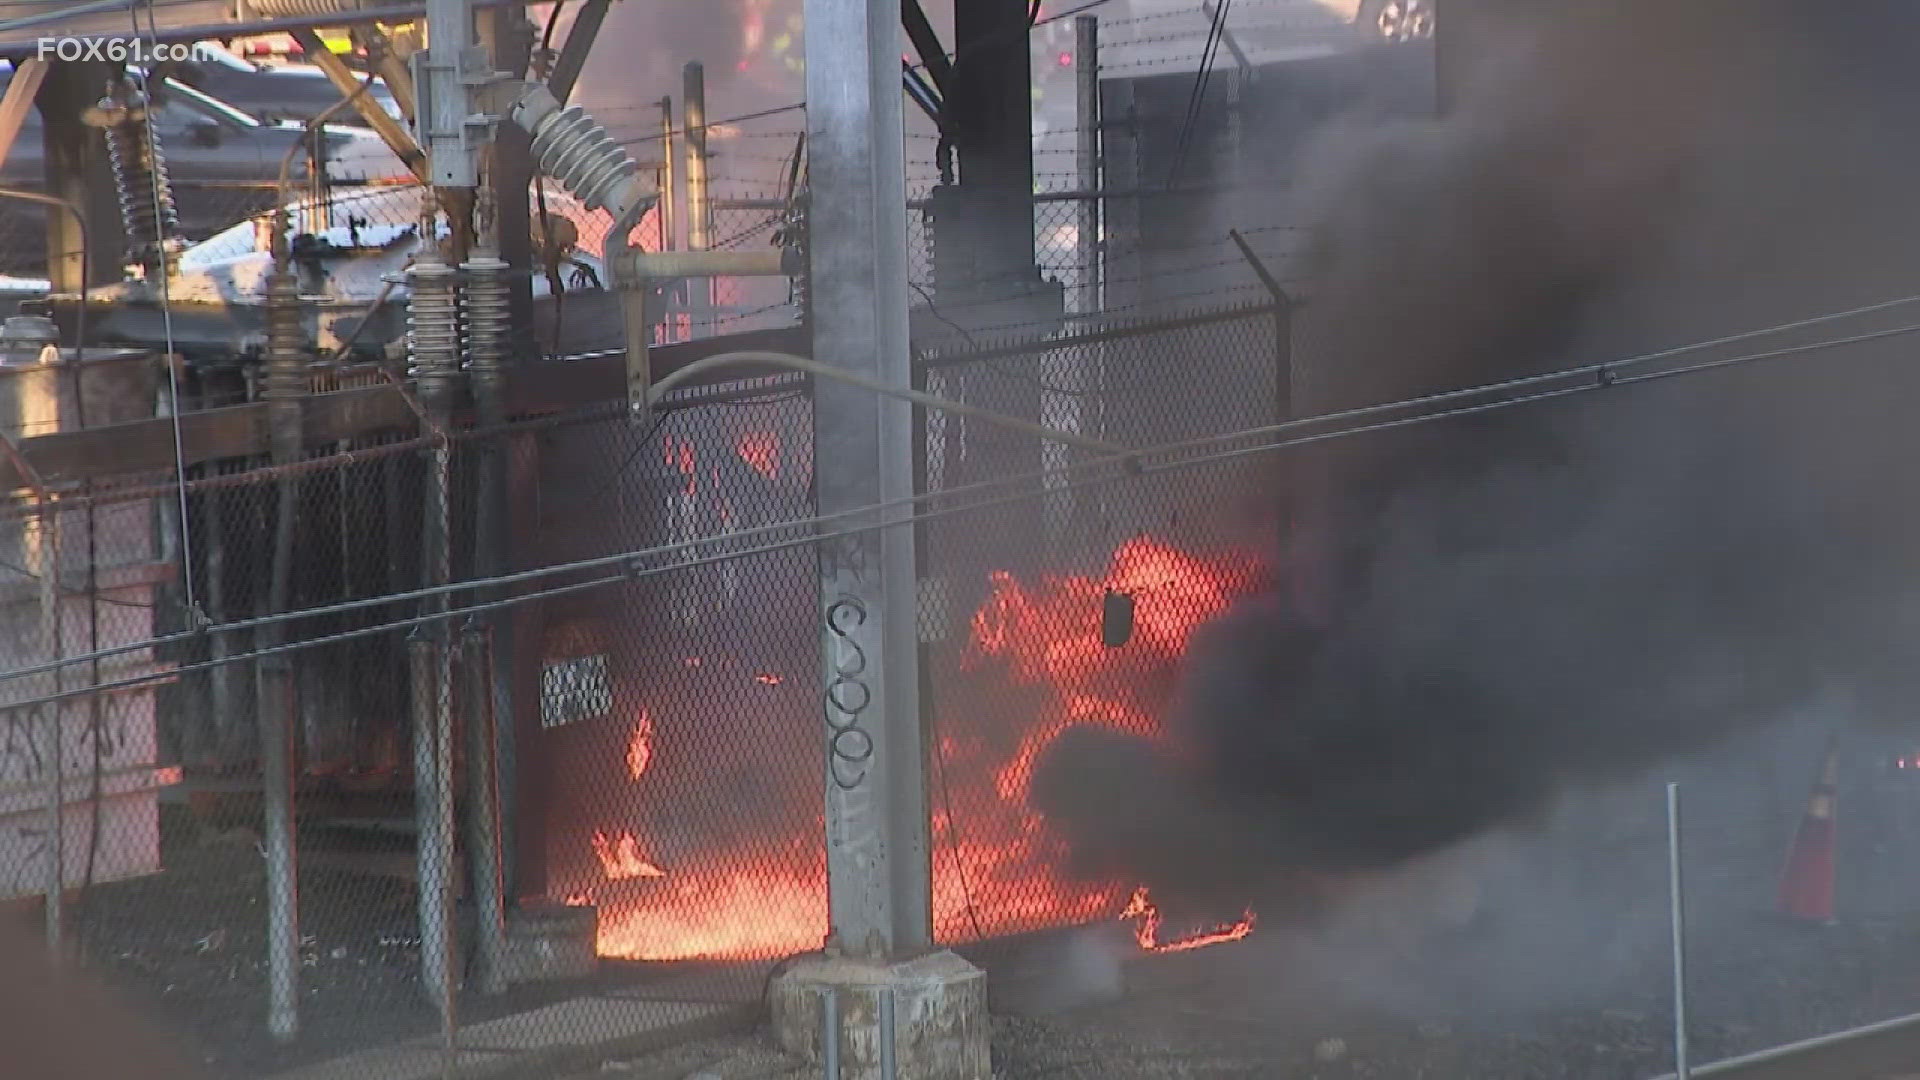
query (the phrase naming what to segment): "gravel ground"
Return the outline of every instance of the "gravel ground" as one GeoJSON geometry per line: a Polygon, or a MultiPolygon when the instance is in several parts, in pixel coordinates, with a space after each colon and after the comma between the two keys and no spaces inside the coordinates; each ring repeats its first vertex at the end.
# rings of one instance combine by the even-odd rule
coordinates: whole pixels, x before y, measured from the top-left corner
{"type": "MultiPolygon", "coordinates": [[[[996,1080],[1230,1078],[1269,1080],[1468,1080],[1644,1080],[1672,1069],[1670,937],[1659,860],[1640,859],[1641,880],[1529,880],[1480,920],[1444,933],[1398,937],[1366,922],[1313,933],[1265,928],[1246,941],[1187,953],[1126,959],[1123,988],[1098,1001],[1101,974],[1055,938],[976,957],[988,973],[996,1006],[1031,1010],[993,1020],[996,1080]],[[1566,933],[1571,910],[1588,921],[1582,933],[1566,933]],[[1078,1002],[1062,992],[1072,982],[1081,992],[1078,1002]]],[[[1697,1064],[1920,1011],[1920,922],[1901,874],[1855,875],[1841,923],[1826,928],[1788,924],[1771,916],[1772,859],[1739,869],[1730,862],[1690,883],[1689,965],[1692,1059],[1697,1064]]],[[[652,1056],[608,1063],[596,1074],[646,1080],[796,1080],[816,1074],[778,1052],[765,1034],[689,1045],[652,1056]]]]}
{"type": "MultiPolygon", "coordinates": [[[[1493,880],[1479,920],[1441,933],[1394,933],[1394,921],[1436,906],[1432,892],[1403,892],[1371,918],[1311,933],[1264,925],[1248,941],[1177,955],[1127,958],[1124,985],[1088,957],[1117,957],[1116,934],[1049,936],[975,953],[994,987],[996,1074],[1002,1078],[1256,1077],[1289,1080],[1389,1077],[1642,1080],[1670,1067],[1670,982],[1664,858],[1654,822],[1629,846],[1610,838],[1587,851],[1520,858],[1493,880]]],[[[92,966],[202,1049],[216,1077],[257,1077],[295,1065],[433,1031],[436,1022],[418,987],[411,892],[404,884],[307,865],[302,870],[302,1036],[286,1048],[265,1037],[262,864],[251,835],[207,835],[171,814],[165,834],[165,874],[95,888],[75,913],[92,966]]],[[[1699,804],[1689,881],[1691,1014],[1695,1061],[1707,1061],[1920,1010],[1920,861],[1906,858],[1920,834],[1875,823],[1868,800],[1856,798],[1841,861],[1841,924],[1826,928],[1791,927],[1769,917],[1783,828],[1699,804]]],[[[705,1070],[719,1080],[810,1076],[759,1036],[692,1044],[650,1057],[611,1062],[594,1074],[680,1080],[705,1070]]],[[[480,1020],[659,975],[651,969],[611,964],[599,979],[462,1003],[462,1020],[480,1020]]],[[[1894,823],[1920,819],[1920,787],[1881,817],[1894,823]]]]}
{"type": "MultiPolygon", "coordinates": [[[[1671,1069],[1670,996],[1661,989],[1662,966],[1649,964],[1642,992],[1605,1007],[1488,1010],[1471,984],[1457,986],[1460,1000],[1417,1011],[1358,1002],[1310,979],[1286,986],[1281,951],[1247,942],[1178,956],[1144,958],[1130,963],[1124,997],[1047,1016],[995,1016],[993,1029],[995,1080],[1387,1080],[1645,1080],[1671,1069]],[[1248,978],[1264,969],[1270,976],[1257,987],[1248,978]]],[[[1697,967],[1692,1050],[1696,1064],[1920,1009],[1920,937],[1884,923],[1811,931],[1773,926],[1768,948],[1739,961],[1697,967]]],[[[588,1076],[649,1080],[802,1080],[818,1073],[779,1051],[766,1033],[689,1044],[645,1057],[607,1062],[588,1076]]],[[[1730,940],[1712,933],[1701,947],[1730,940]]]]}
{"type": "MultiPolygon", "coordinates": [[[[266,1034],[264,867],[254,837],[243,831],[209,836],[170,809],[163,828],[164,874],[95,887],[71,912],[83,932],[84,958],[90,969],[201,1051],[213,1078],[254,1079],[302,1064],[433,1032],[438,1023],[419,986],[414,899],[410,886],[391,880],[303,865],[301,876],[302,963],[299,1037],[289,1045],[277,1045],[266,1034]]],[[[557,984],[521,990],[499,998],[462,1000],[462,1022],[484,1020],[570,997],[602,985],[557,984]]]]}

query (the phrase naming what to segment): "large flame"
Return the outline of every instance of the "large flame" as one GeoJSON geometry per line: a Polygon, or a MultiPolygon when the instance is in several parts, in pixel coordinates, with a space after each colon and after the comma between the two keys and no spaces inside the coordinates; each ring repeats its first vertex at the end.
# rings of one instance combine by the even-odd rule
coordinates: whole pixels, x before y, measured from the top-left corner
{"type": "Polygon", "coordinates": [[[954,793],[956,824],[944,813],[935,816],[936,837],[959,849],[953,881],[948,889],[979,893],[970,910],[964,897],[942,927],[949,936],[1012,933],[1115,915],[1134,920],[1143,947],[1162,952],[1243,937],[1251,925],[1162,942],[1160,916],[1143,890],[1118,882],[1095,886],[1059,875],[1054,842],[1026,802],[1035,762],[1055,737],[1070,727],[1092,723],[1152,738],[1162,735],[1157,719],[1190,636],[1198,627],[1222,613],[1233,596],[1249,586],[1255,568],[1250,560],[1201,557],[1154,538],[1128,540],[1115,551],[1105,575],[1054,575],[1030,584],[1005,571],[992,574],[990,592],[973,616],[967,666],[1029,689],[1033,720],[1018,726],[1014,740],[944,739],[940,746],[942,769],[948,777],[990,777],[992,792],[954,793]],[[1101,611],[1112,593],[1133,601],[1133,628],[1124,646],[1110,647],[1102,637],[1101,611]]]}
{"type": "MultiPolygon", "coordinates": [[[[1141,948],[1156,952],[1179,951],[1244,937],[1253,930],[1253,914],[1231,924],[1168,939],[1159,908],[1137,883],[1077,881],[1062,872],[1060,841],[1026,802],[1035,762],[1054,738],[1073,725],[1098,724],[1150,737],[1161,735],[1157,720],[1190,636],[1248,585],[1254,566],[1248,560],[1199,556],[1158,540],[1138,537],[1119,546],[1102,575],[1053,575],[1030,583],[1004,571],[991,574],[988,594],[973,615],[960,673],[984,687],[978,698],[1004,713],[992,724],[970,716],[944,721],[937,745],[934,830],[934,928],[942,941],[1006,934],[1117,917],[1132,921],[1141,948]],[[1134,603],[1133,635],[1122,647],[1103,642],[1100,612],[1110,593],[1125,593],[1134,603]]],[[[827,922],[820,820],[796,821],[789,836],[736,841],[738,850],[701,850],[689,866],[678,866],[631,831],[593,834],[603,884],[569,898],[602,906],[599,950],[603,955],[635,959],[771,957],[820,947],[827,922]]],[[[643,709],[627,737],[626,771],[636,803],[646,803],[660,763],[654,715],[643,709]]],[[[668,439],[668,462],[693,477],[692,447],[668,439]]],[[[761,470],[763,444],[748,435],[737,448],[743,461],[761,470]]],[[[785,677],[765,671],[742,676],[765,688],[781,687],[785,677]]],[[[698,657],[687,657],[688,668],[703,668],[698,657]]],[[[769,443],[777,470],[778,439],[769,443]]]]}

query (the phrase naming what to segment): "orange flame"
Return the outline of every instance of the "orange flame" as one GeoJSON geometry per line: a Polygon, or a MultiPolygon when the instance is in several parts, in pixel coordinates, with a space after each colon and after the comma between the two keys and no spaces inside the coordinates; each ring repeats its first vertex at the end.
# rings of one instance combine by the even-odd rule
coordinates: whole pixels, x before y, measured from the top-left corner
{"type": "Polygon", "coordinates": [[[779,433],[768,430],[747,432],[737,440],[736,449],[742,460],[756,471],[769,480],[777,479],[780,471],[782,446],[779,433]]]}
{"type": "Polygon", "coordinates": [[[661,878],[666,873],[641,857],[638,838],[631,831],[623,831],[617,840],[611,839],[604,831],[595,831],[592,840],[592,845],[608,880],[615,881],[643,878],[661,878]]]}
{"type": "MultiPolygon", "coordinates": [[[[1023,580],[1007,572],[992,574],[989,593],[973,615],[957,678],[981,681],[1004,700],[1008,722],[965,724],[940,732],[936,745],[950,790],[932,816],[936,867],[933,902],[936,935],[943,940],[1021,932],[1115,918],[1130,919],[1141,948],[1153,952],[1183,951],[1247,936],[1253,929],[1252,914],[1232,924],[1173,939],[1146,891],[1128,882],[1086,882],[1065,876],[1059,838],[1026,803],[1035,765],[1053,739],[1069,727],[1091,723],[1155,738],[1177,666],[1195,629],[1222,613],[1253,572],[1253,563],[1196,555],[1152,538],[1120,544],[1103,573],[1023,580]],[[1107,591],[1127,592],[1134,600],[1134,633],[1125,647],[1109,648],[1101,640],[1100,615],[1107,591]]],[[[630,832],[593,836],[605,882],[584,893],[602,906],[598,947],[602,955],[642,960],[770,957],[819,948],[828,924],[824,862],[818,819],[795,823],[791,835],[744,840],[723,851],[705,851],[683,868],[667,856],[630,832]],[[636,878],[653,879],[642,892],[621,892],[636,878]]],[[[627,745],[627,773],[635,779],[658,767],[653,715],[642,711],[627,745]]],[[[754,468],[763,443],[748,436],[737,449],[754,468]]],[[[785,676],[765,670],[752,677],[763,686],[783,685],[785,676]]],[[[691,447],[673,460],[692,466],[691,447]]],[[[699,657],[685,657],[688,668],[704,668],[699,657]]]]}
{"type": "Polygon", "coordinates": [[[596,949],[601,955],[637,960],[666,960],[692,958],[765,958],[820,948],[828,920],[823,867],[811,871],[771,874],[742,867],[716,880],[677,879],[641,906],[620,908],[603,914],[596,949]]]}
{"type": "Polygon", "coordinates": [[[1163,953],[1181,952],[1242,939],[1253,933],[1256,916],[1250,909],[1236,922],[1167,942],[1159,941],[1163,917],[1157,906],[1151,900],[1144,886],[1135,891],[1119,917],[1123,920],[1136,920],[1134,932],[1137,943],[1145,951],[1163,953]]]}
{"type": "Polygon", "coordinates": [[[653,758],[654,723],[651,714],[643,708],[630,735],[626,753],[626,762],[631,779],[638,780],[645,774],[653,758]]]}
{"type": "MultiPolygon", "coordinates": [[[[1124,908],[1129,919],[1142,919],[1145,894],[1119,882],[1097,887],[1058,874],[1058,842],[1026,804],[1034,767],[1052,741],[1070,727],[1094,724],[1153,739],[1163,736],[1156,718],[1165,710],[1179,662],[1195,629],[1223,613],[1233,597],[1252,585],[1257,567],[1253,560],[1198,556],[1156,539],[1140,537],[1119,545],[1102,575],[1054,575],[1026,582],[1005,571],[990,575],[990,591],[974,614],[963,668],[987,677],[1010,678],[1033,695],[1021,711],[1033,717],[1005,739],[965,730],[966,738],[943,737],[939,743],[946,775],[990,777],[992,790],[953,796],[967,808],[954,837],[945,813],[935,816],[936,837],[961,849],[955,859],[966,877],[985,885],[989,900],[971,907],[949,879],[936,891],[936,915],[947,935],[1017,932],[1112,916],[1124,908]],[[1123,647],[1109,647],[1102,639],[1101,612],[1109,591],[1127,594],[1134,602],[1134,632],[1123,647]]],[[[1233,939],[1251,932],[1251,923],[1162,943],[1158,913],[1141,947],[1170,952],[1233,939]]]]}

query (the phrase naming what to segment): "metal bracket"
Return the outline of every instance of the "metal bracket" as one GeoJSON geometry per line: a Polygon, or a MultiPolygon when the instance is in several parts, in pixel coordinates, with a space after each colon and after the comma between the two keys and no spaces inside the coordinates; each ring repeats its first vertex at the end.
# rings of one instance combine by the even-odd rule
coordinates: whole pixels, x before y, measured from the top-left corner
{"type": "Polygon", "coordinates": [[[495,112],[488,112],[479,103],[491,96],[488,92],[497,84],[518,82],[507,75],[493,70],[481,49],[470,46],[462,49],[452,66],[453,78],[445,78],[447,67],[430,49],[414,53],[409,59],[415,89],[418,141],[428,154],[429,182],[438,187],[470,188],[478,186],[479,154],[491,140],[500,116],[495,112]],[[443,104],[437,98],[447,86],[455,87],[462,96],[458,129],[444,130],[435,116],[443,104]],[[459,152],[450,160],[435,151],[451,143],[459,152]]]}
{"type": "Polygon", "coordinates": [[[0,446],[20,477],[33,492],[43,506],[50,505],[52,497],[44,479],[31,463],[15,440],[4,432],[0,432],[0,446]]]}

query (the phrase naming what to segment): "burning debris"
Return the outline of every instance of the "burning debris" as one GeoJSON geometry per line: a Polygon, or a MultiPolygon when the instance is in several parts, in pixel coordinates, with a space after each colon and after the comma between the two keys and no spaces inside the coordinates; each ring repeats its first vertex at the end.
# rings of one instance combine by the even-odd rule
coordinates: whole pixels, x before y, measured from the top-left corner
{"type": "Polygon", "coordinates": [[[1148,889],[1140,888],[1135,891],[1120,917],[1124,920],[1136,920],[1135,937],[1141,948],[1149,952],[1180,952],[1242,939],[1252,934],[1257,916],[1250,909],[1239,919],[1229,925],[1164,942],[1160,940],[1163,919],[1158,907],[1149,897],[1148,889]]]}

